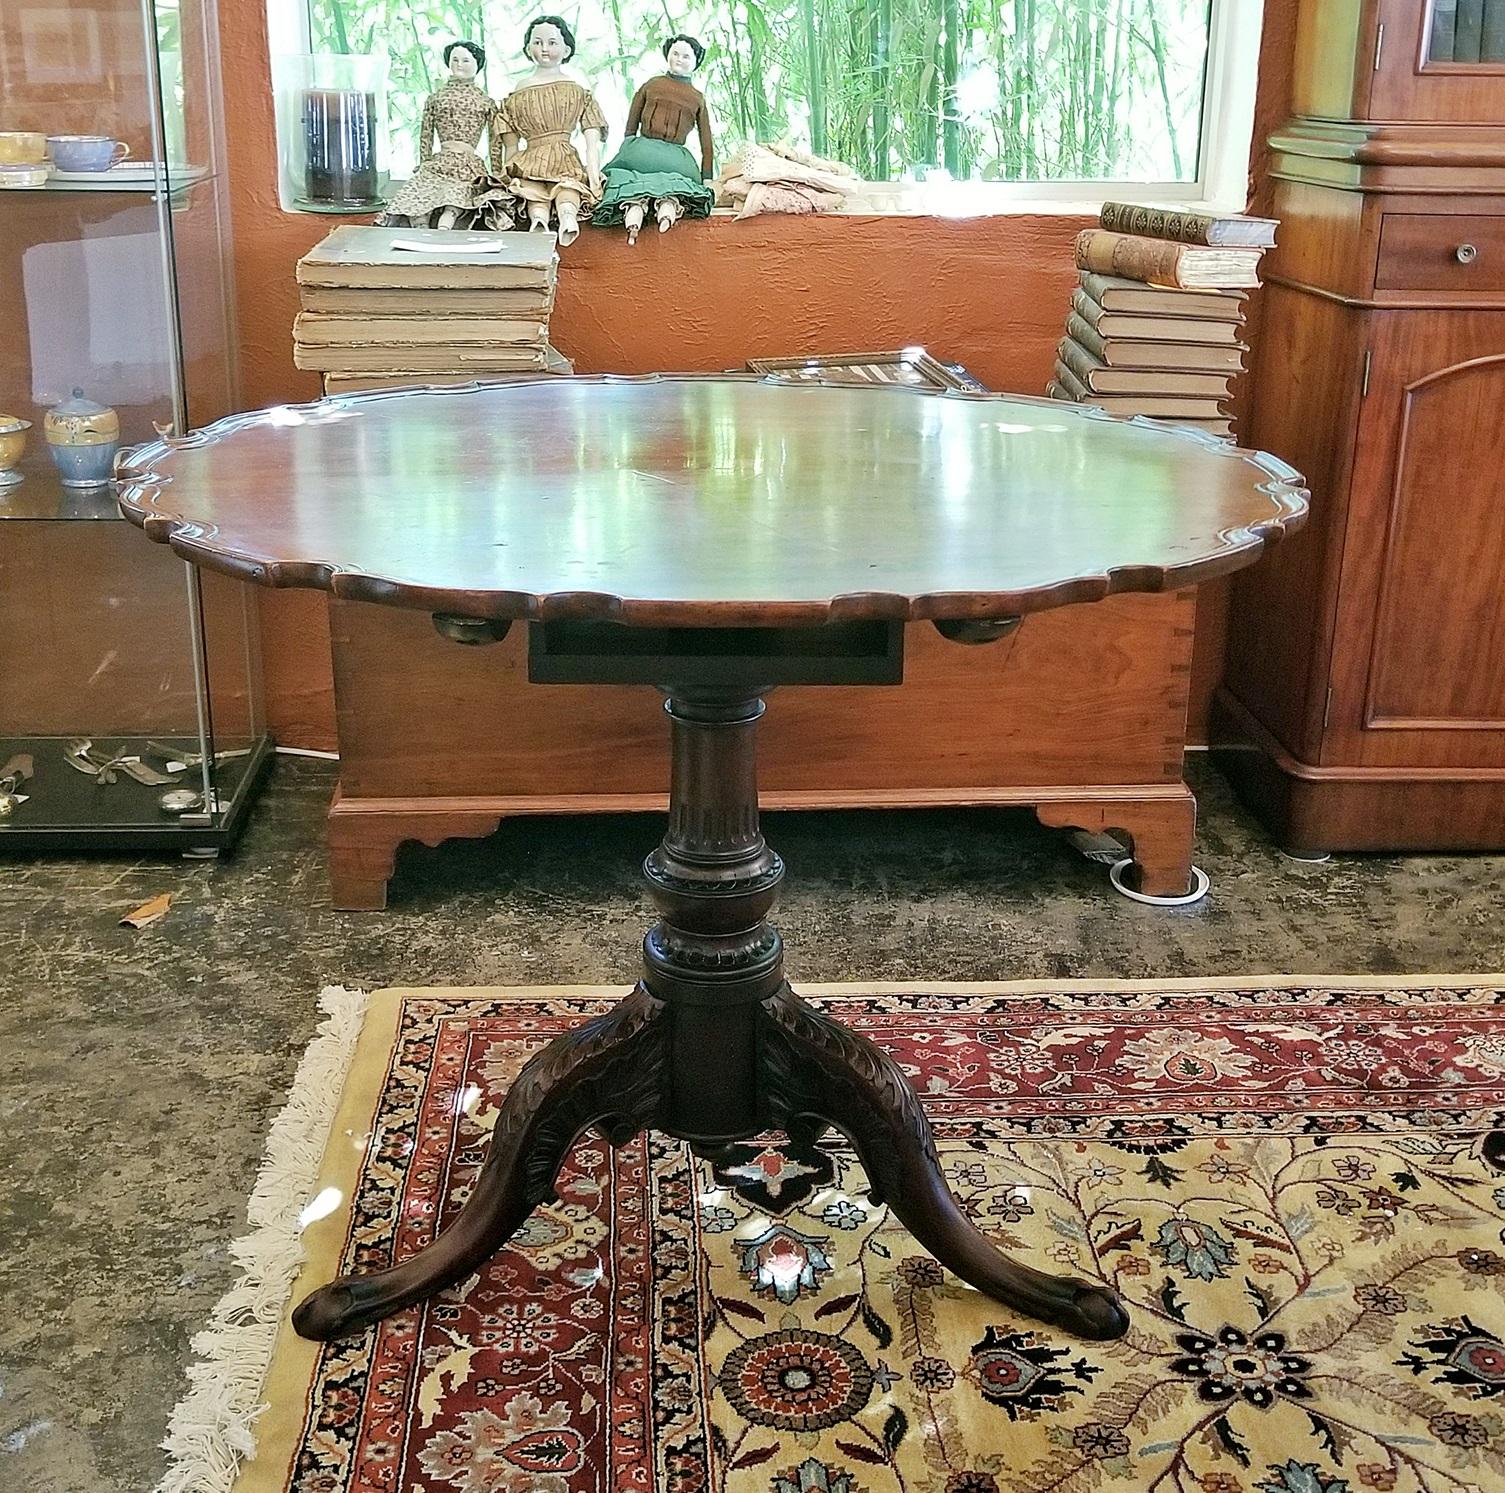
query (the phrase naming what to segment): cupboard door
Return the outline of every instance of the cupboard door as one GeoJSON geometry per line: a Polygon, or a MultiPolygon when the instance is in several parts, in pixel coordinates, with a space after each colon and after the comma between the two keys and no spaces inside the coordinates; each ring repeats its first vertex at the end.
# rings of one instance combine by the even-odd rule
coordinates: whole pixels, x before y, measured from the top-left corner
{"type": "Polygon", "coordinates": [[[1373,35],[1359,34],[1371,53],[1358,59],[1372,74],[1365,118],[1372,121],[1485,123],[1505,119],[1505,17],[1497,0],[1432,0],[1431,5],[1412,0],[1376,0],[1373,35]]]}
{"type": "Polygon", "coordinates": [[[1505,766],[1505,384],[1505,316],[1505,312],[1394,312],[1371,316],[1369,391],[1361,406],[1338,598],[1324,762],[1358,765],[1505,766]]]}

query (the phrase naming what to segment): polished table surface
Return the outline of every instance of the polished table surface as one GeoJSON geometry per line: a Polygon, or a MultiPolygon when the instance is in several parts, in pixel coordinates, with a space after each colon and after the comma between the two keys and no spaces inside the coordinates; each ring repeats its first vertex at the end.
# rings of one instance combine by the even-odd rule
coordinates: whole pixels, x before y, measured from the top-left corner
{"type": "Polygon", "coordinates": [[[501,1107],[483,1170],[459,1216],[413,1256],[321,1287],[293,1313],[297,1331],[319,1339],[354,1331],[430,1296],[482,1266],[552,1194],[555,1174],[576,1137],[591,1128],[618,1144],[648,1127],[676,1136],[713,1161],[751,1135],[780,1129],[796,1149],[815,1147],[833,1127],[856,1149],[872,1192],[945,1267],[1010,1307],[1093,1339],[1122,1335],[1129,1319],[1106,1271],[1086,1280],[1052,1276],[1003,1255],[952,1198],[923,1107],[892,1057],[798,998],[783,976],[782,940],[768,921],[785,869],[759,830],[755,740],[767,688],[794,683],[898,683],[905,621],[928,618],[959,643],[996,641],[1028,613],[1121,591],[1179,588],[1245,565],[1306,515],[1299,476],[1275,460],[1198,435],[1127,424],[1063,404],[1000,397],[668,377],[364,395],[249,415],[127,454],[119,469],[122,510],[191,560],[266,584],[323,586],[342,596],[430,610],[445,636],[485,644],[517,618],[534,622],[529,677],[544,682],[603,682],[637,670],[664,690],[672,737],[669,827],[643,870],[659,919],[643,941],[643,979],[611,1011],[558,1037],[526,1063],[501,1107]]]}
{"type": "Polygon", "coordinates": [[[1193,433],[1107,419],[1098,411],[1051,401],[879,388],[829,388],[746,380],[610,378],[364,395],[231,417],[204,432],[127,452],[120,471],[123,512],[193,561],[268,585],[324,587],[343,597],[496,618],[598,617],[670,627],[1018,615],[1119,591],[1176,589],[1240,567],[1305,514],[1300,476],[1276,460],[1193,433]]]}

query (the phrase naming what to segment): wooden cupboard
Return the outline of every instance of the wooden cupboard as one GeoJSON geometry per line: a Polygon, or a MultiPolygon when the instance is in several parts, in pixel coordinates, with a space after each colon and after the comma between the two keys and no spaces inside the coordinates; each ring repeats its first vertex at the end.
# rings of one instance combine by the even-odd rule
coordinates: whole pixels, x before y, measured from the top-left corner
{"type": "Polygon", "coordinates": [[[1227,676],[1215,703],[1212,740],[1226,772],[1289,848],[1299,851],[1505,847],[1505,29],[1479,41],[1479,61],[1437,54],[1450,32],[1442,0],[1304,0],[1298,32],[1297,116],[1271,139],[1280,247],[1270,256],[1249,443],[1279,454],[1309,476],[1314,514],[1307,530],[1234,583],[1227,676]]]}

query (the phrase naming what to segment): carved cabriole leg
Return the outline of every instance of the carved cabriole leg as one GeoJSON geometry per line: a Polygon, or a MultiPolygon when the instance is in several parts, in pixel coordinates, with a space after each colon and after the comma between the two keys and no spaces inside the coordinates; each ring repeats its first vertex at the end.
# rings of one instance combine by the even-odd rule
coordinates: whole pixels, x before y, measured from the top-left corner
{"type": "Polygon", "coordinates": [[[588,1127],[597,1126],[612,1144],[622,1144],[644,1129],[659,1125],[668,1043],[663,1007],[639,987],[610,1012],[561,1035],[526,1063],[512,1086],[498,1116],[486,1162],[460,1215],[430,1244],[405,1262],[384,1271],[342,1278],[312,1293],[293,1313],[294,1330],[307,1339],[326,1340],[360,1329],[459,1281],[479,1268],[512,1236],[539,1203],[550,1199],[558,1167],[575,1138],[588,1127]]]}
{"type": "Polygon", "coordinates": [[[822,1122],[831,1122],[851,1140],[879,1199],[938,1262],[984,1293],[1030,1316],[1093,1340],[1117,1338],[1127,1330],[1128,1316],[1117,1293],[1104,1284],[1046,1274],[1005,1257],[960,1211],[942,1175],[932,1133],[919,1100],[894,1060],[871,1042],[812,1008],[786,987],[762,1007],[761,1064],[772,1123],[794,1134],[816,1134],[822,1122]]]}
{"type": "Polygon", "coordinates": [[[616,1145],[649,1126],[684,1139],[699,1156],[716,1158],[731,1144],[776,1125],[807,1146],[832,1124],[854,1143],[875,1188],[919,1242],[965,1281],[1020,1311],[1093,1339],[1119,1336],[1128,1326],[1122,1304],[1108,1287],[1049,1276],[1006,1259],[961,1213],[943,1180],[927,1120],[896,1063],[877,1047],[801,1002],[782,979],[782,943],[768,922],[785,868],[759,832],[755,731],[764,703],[750,690],[699,685],[671,688],[666,707],[673,728],[669,827],[643,867],[660,920],[644,938],[644,979],[616,1010],[560,1037],[526,1065],[504,1103],[485,1166],[461,1215],[426,1249],[392,1270],[338,1281],[310,1296],[293,1315],[300,1335],[323,1339],[361,1328],[454,1283],[479,1268],[550,1194],[555,1173],[573,1138],[594,1124],[616,1145]]]}

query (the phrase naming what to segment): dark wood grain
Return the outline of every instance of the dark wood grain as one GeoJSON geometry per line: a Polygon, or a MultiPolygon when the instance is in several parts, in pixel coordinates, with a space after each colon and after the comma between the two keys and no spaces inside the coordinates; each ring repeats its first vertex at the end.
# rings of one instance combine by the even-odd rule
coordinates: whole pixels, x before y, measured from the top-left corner
{"type": "MultiPolygon", "coordinates": [[[[120,467],[122,511],[191,560],[271,585],[323,586],[339,597],[431,611],[444,637],[483,655],[505,646],[507,627],[477,627],[464,619],[532,620],[528,677],[560,686],[634,680],[663,689],[672,735],[668,830],[643,870],[659,919],[644,941],[643,982],[625,1007],[558,1040],[524,1071],[503,1107],[481,1183],[460,1216],[426,1249],[387,1270],[335,1281],[302,1302],[293,1319],[301,1334],[322,1339],[356,1330],[461,1278],[506,1241],[547,1193],[563,1150],[587,1126],[617,1145],[651,1125],[709,1151],[776,1126],[809,1139],[830,1123],[848,1135],[901,1223],[961,1278],[1010,1308],[1093,1340],[1121,1336],[1129,1320],[1107,1281],[1051,1277],[1000,1254],[951,1197],[921,1104],[895,1063],[870,1043],[804,1006],[783,981],[781,938],[768,922],[785,870],[759,829],[756,736],[766,685],[899,682],[904,628],[843,623],[1009,619],[1009,625],[936,628],[954,646],[1012,653],[1019,615],[1120,592],[1176,590],[1241,567],[1306,517],[1299,475],[1277,460],[1199,437],[1025,399],[657,377],[375,394],[249,415],[130,454],[120,467]]],[[[359,894],[374,901],[385,869],[378,846],[357,843],[359,894]]]]}
{"type": "Polygon", "coordinates": [[[1196,437],[1041,401],[896,389],[793,387],[758,381],[603,378],[423,392],[388,391],[234,417],[193,435],[126,452],[118,471],[122,512],[192,561],[267,585],[322,587],[341,597],[493,618],[604,618],[653,626],[811,624],[837,620],[955,618],[1025,613],[1123,591],[1176,589],[1242,567],[1305,517],[1300,475],[1275,459],[1196,437]]]}

